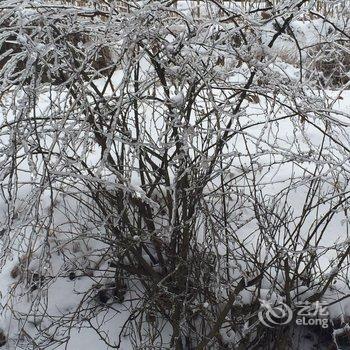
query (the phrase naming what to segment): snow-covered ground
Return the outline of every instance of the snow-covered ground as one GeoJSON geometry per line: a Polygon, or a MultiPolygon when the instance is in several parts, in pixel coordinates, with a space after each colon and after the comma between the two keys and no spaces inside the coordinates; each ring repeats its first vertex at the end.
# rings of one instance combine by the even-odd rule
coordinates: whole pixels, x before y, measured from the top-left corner
{"type": "MultiPolygon", "coordinates": [[[[18,166],[17,180],[20,185],[13,201],[4,191],[0,197],[0,229],[11,226],[11,235],[3,237],[1,243],[2,255],[0,275],[1,326],[9,340],[3,348],[16,349],[30,337],[33,349],[40,348],[43,334],[63,343],[51,347],[57,349],[80,350],[111,349],[119,344],[121,349],[133,349],[129,329],[123,327],[130,316],[130,310],[139,305],[142,287],[132,279],[122,302],[116,302],[107,292],[106,299],[101,302],[102,294],[114,278],[115,270],[107,263],[112,253],[105,239],[105,221],[97,213],[79,205],[79,200],[89,201],[84,185],[85,175],[60,166],[59,153],[64,150],[66,156],[82,158],[99,173],[100,155],[98,146],[89,144],[77,136],[84,134],[84,127],[70,122],[69,112],[62,119],[60,106],[67,102],[67,90],[57,94],[50,91],[39,96],[35,117],[60,116],[58,123],[54,119],[46,125],[45,136],[41,141],[45,148],[57,153],[56,164],[52,164],[51,174],[55,179],[56,190],[50,191],[47,183],[41,183],[40,173],[45,169],[44,163],[36,165],[30,157],[23,156],[35,144],[24,136],[21,142],[23,161],[18,166]],[[69,143],[78,140],[82,143],[70,150],[69,143]],[[67,327],[60,329],[53,326],[58,320],[67,327]],[[63,127],[63,138],[56,130],[63,127]],[[39,195],[40,205],[35,207],[39,195]],[[43,313],[51,317],[40,318],[43,313]],[[67,190],[70,196],[61,195],[67,190]]],[[[246,249],[253,252],[259,243],[259,236],[253,234],[259,227],[249,202],[249,186],[254,180],[262,200],[272,207],[289,191],[285,204],[294,219],[301,217],[309,183],[313,176],[322,180],[319,196],[328,199],[335,186],[346,195],[349,190],[349,179],[344,174],[350,174],[348,134],[350,123],[350,91],[347,87],[340,90],[307,90],[306,94],[310,102],[298,105],[300,114],[286,117],[291,112],[287,99],[289,87],[281,84],[272,101],[271,96],[254,98],[254,94],[241,105],[242,115],[234,126],[240,131],[226,144],[225,157],[233,160],[226,174],[232,177],[248,174],[245,180],[230,194],[233,198],[247,201],[237,217],[235,235],[247,238],[246,249]],[[332,124],[331,138],[324,134],[324,124],[332,124]],[[300,120],[303,113],[310,119],[310,123],[300,120]],[[255,177],[249,177],[253,168],[255,177]],[[318,154],[322,148],[322,159],[318,154]]],[[[246,81],[252,60],[265,55],[270,62],[265,71],[281,81],[284,76],[293,87],[290,92],[295,92],[301,77],[296,62],[308,59],[306,50],[299,56],[295,43],[288,35],[282,35],[271,49],[266,46],[275,32],[271,24],[262,27],[261,43],[246,48],[247,62],[238,68],[228,59],[225,65],[216,69],[235,87],[246,81]]],[[[306,249],[318,251],[322,256],[317,262],[321,278],[334,274],[338,252],[346,249],[349,239],[347,211],[336,212],[331,222],[320,236],[316,234],[306,249]]],[[[305,241],[317,222],[330,209],[326,204],[318,206],[305,220],[302,232],[291,251],[293,244],[283,235],[271,238],[271,244],[282,249],[295,261],[304,249],[305,241]]],[[[350,289],[344,276],[329,287],[322,300],[329,303],[343,299],[329,306],[331,318],[350,319],[350,289]]],[[[313,21],[294,20],[292,27],[302,48],[322,42],[330,34],[328,25],[318,19],[313,21]]],[[[146,101],[142,107],[145,128],[154,141],[151,146],[161,148],[167,126],[162,117],[162,102],[156,103],[157,113],[146,101]]],[[[4,149],[14,139],[6,133],[6,127],[25,109],[26,95],[19,93],[17,97],[18,105],[9,107],[10,100],[4,99],[0,113],[0,144],[4,149]]],[[[156,208],[158,204],[153,198],[147,198],[140,186],[140,179],[132,172],[124,189],[137,198],[141,198],[156,208]]],[[[123,71],[116,71],[111,81],[114,88],[105,89],[105,97],[117,99],[124,87],[123,71]]],[[[185,92],[170,87],[171,98],[169,102],[176,110],[184,106],[185,92]]],[[[184,136],[189,154],[201,148],[201,139],[195,133],[184,136]]],[[[95,178],[107,187],[116,186],[115,178],[104,168],[95,178]]],[[[293,291],[294,300],[304,300],[314,292],[311,287],[293,291]]],[[[267,298],[277,298],[275,291],[270,295],[271,281],[264,279],[260,292],[267,298]]],[[[254,298],[255,289],[249,288],[240,294],[242,304],[249,304],[254,298]]],[[[227,247],[220,242],[217,246],[217,253],[224,255],[227,247]]],[[[102,78],[93,82],[102,90],[106,80],[102,78]]],[[[220,181],[214,178],[210,187],[206,188],[208,194],[220,181]]],[[[148,69],[147,62],[142,61],[141,74],[148,69]]],[[[218,92],[214,99],[225,101],[225,96],[218,92]]],[[[0,156],[0,167],[7,159],[5,153],[0,156]]],[[[175,72],[182,69],[175,65],[166,68],[175,72]]],[[[164,93],[157,87],[156,95],[164,99],[164,93]]],[[[270,253],[265,250],[261,250],[261,260],[270,253]]],[[[197,115],[190,117],[194,130],[197,115]]],[[[170,331],[164,326],[165,338],[169,338],[170,331]]],[[[170,43],[165,49],[171,52],[175,48],[170,43]]],[[[130,124],[130,134],[136,134],[135,128],[130,124]]],[[[289,222],[289,229],[295,229],[295,222],[289,222]]],[[[135,159],[130,159],[130,164],[138,165],[135,159]]],[[[213,143],[219,137],[212,134],[213,143]]],[[[283,276],[278,276],[278,281],[283,283],[283,276]]]]}

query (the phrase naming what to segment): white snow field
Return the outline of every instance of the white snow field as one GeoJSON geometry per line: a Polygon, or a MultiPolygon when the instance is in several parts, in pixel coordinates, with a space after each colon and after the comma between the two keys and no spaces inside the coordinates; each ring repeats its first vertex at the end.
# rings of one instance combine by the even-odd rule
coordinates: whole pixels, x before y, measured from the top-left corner
{"type": "MultiPolygon", "coordinates": [[[[122,217],[124,208],[105,213],[94,206],[98,190],[119,191],[136,203],[143,201],[156,213],[155,230],[166,243],[174,226],[162,210],[164,193],[170,193],[175,203],[178,179],[176,157],[169,164],[169,183],[159,185],[152,195],[148,195],[142,183],[139,157],[143,147],[149,149],[154,168],[161,167],[163,162],[153,154],[176,153],[177,144],[171,138],[171,128],[180,127],[183,151],[192,160],[200,155],[202,169],[208,169],[215,154],[215,146],[226,132],[233,134],[224,145],[221,160],[226,166],[214,171],[203,190],[203,198],[208,198],[207,207],[202,202],[195,226],[196,243],[200,247],[212,247],[219,262],[217,301],[229,298],[228,287],[219,281],[223,270],[228,270],[232,280],[244,278],[247,284],[254,279],[256,265],[268,267],[258,286],[248,286],[239,293],[234,305],[243,308],[259,299],[287,301],[282,291],[287,279],[277,264],[271,262],[280,257],[304,282],[290,288],[291,303],[304,302],[319,292],[319,287],[332,277],[319,301],[327,304],[330,319],[346,325],[350,319],[350,289],[347,257],[349,248],[350,110],[350,82],[337,87],[311,84],[313,68],[309,49],[332,38],[334,26],[320,18],[304,18],[298,13],[290,25],[295,37],[283,32],[275,41],[276,29],[272,21],[258,24],[254,13],[244,15],[244,23],[255,23],[261,40],[240,45],[239,53],[244,63],[237,64],[237,57],[220,42],[213,50],[203,44],[217,32],[234,30],[236,24],[207,21],[181,50],[181,58],[165,67],[169,86],[169,97],[157,80],[153,62],[144,52],[130,61],[121,62],[110,77],[95,76],[82,82],[74,100],[71,93],[75,76],[68,76],[68,83],[54,86],[46,82],[39,86],[12,84],[4,78],[1,82],[0,137],[0,328],[7,337],[3,349],[65,349],[69,350],[146,349],[172,349],[172,327],[165,317],[158,316],[138,326],[132,320],[143,315],[147,288],[136,275],[127,278],[121,295],[115,295],[116,263],[127,265],[126,255],[119,261],[114,252],[125,249],[112,240],[108,227],[122,217]],[[108,163],[107,154],[95,140],[101,135],[93,132],[84,113],[96,103],[102,128],[112,119],[105,111],[112,106],[114,115],[126,115],[127,132],[115,121],[109,125],[111,132],[105,134],[107,146],[116,158],[125,151],[125,165],[129,170],[122,176],[108,163]],[[225,56],[225,61],[207,69],[216,79],[202,81],[204,87],[198,95],[193,112],[189,114],[185,128],[180,116],[188,103],[191,75],[202,78],[202,68],[212,65],[215,57],[225,56]],[[222,213],[224,209],[219,199],[227,195],[228,219],[225,223],[219,217],[209,225],[205,218],[214,213],[222,213]],[[247,94],[236,112],[231,93],[239,95],[246,90],[247,94]],[[172,125],[164,116],[169,105],[178,119],[172,125]],[[134,99],[141,119],[141,136],[135,121],[134,99]],[[251,71],[257,71],[255,78],[259,83],[246,87],[251,71]],[[315,276],[302,275],[310,260],[315,276]],[[145,90],[139,95],[134,92],[135,80],[145,90]],[[217,232],[231,231],[232,237],[226,240],[217,232]],[[269,214],[260,221],[260,205],[269,214]],[[309,202],[310,191],[315,187],[315,201],[309,202]],[[135,61],[138,65],[138,79],[133,76],[135,61]],[[187,79],[178,84],[176,79],[183,74],[187,79]],[[224,179],[229,185],[224,189],[220,187],[224,179]],[[235,257],[225,261],[228,251],[235,257]]],[[[162,23],[147,27],[149,37],[163,35],[165,44],[159,50],[171,58],[185,40],[186,25],[175,20],[164,29],[162,23]]],[[[114,51],[113,59],[121,57],[133,47],[130,41],[140,25],[132,15],[125,20],[122,35],[111,33],[107,24],[103,33],[114,51]]],[[[15,41],[27,47],[26,55],[34,60],[56,49],[52,43],[35,42],[27,33],[15,36],[15,41]]],[[[218,332],[227,346],[233,346],[243,338],[237,330],[220,328],[218,332]]],[[[138,247],[142,241],[149,241],[149,237],[141,230],[130,236],[130,242],[138,247]]],[[[157,272],[161,267],[144,251],[140,250],[143,259],[157,272]]],[[[155,2],[135,16],[139,18],[157,10],[155,2]]],[[[210,309],[210,301],[195,301],[197,310],[210,309]]],[[[343,17],[333,19],[339,28],[349,29],[343,17]]],[[[302,350],[313,349],[314,342],[303,340],[302,350]]],[[[180,4],[177,11],[182,11],[189,24],[201,26],[190,19],[180,4]]],[[[83,52],[95,49],[81,42],[76,46],[83,52]]],[[[49,25],[55,26],[60,14],[55,12],[49,25]]],[[[24,19],[28,12],[25,1],[22,10],[24,19]]],[[[28,61],[23,75],[31,72],[28,61]]],[[[11,73],[1,71],[1,78],[11,73]]],[[[62,59],[59,51],[54,59],[62,59]]]]}

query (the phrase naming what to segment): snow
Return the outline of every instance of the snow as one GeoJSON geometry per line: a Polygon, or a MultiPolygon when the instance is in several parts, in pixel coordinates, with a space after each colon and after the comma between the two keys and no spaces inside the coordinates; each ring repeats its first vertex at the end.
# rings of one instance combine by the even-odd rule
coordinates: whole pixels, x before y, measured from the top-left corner
{"type": "Polygon", "coordinates": [[[177,94],[176,94],[171,98],[171,102],[173,106],[177,108],[181,108],[184,104],[185,99],[183,93],[181,92],[177,94]]]}
{"type": "MultiPolygon", "coordinates": [[[[18,323],[10,314],[9,306],[14,307],[19,315],[29,315],[32,302],[40,295],[41,289],[29,291],[30,287],[17,285],[22,276],[14,278],[10,275],[23,259],[22,252],[32,243],[36,253],[27,262],[27,268],[33,274],[40,271],[50,284],[46,297],[47,305],[39,305],[57,317],[75,312],[96,302],[96,296],[81,304],[82,295],[88,292],[91,296],[113,276],[113,272],[105,261],[99,262],[99,253],[109,251],[103,242],[104,226],[83,228],[79,222],[79,215],[86,216],[95,215],[90,212],[83,212],[74,201],[63,204],[67,199],[57,197],[57,202],[52,215],[55,232],[44,234],[31,224],[30,213],[20,209],[21,205],[40,192],[42,201],[43,222],[51,206],[51,193],[29,185],[38,173],[29,158],[20,166],[19,179],[23,184],[17,194],[16,210],[21,214],[13,220],[12,227],[16,232],[9,242],[3,242],[2,250],[12,249],[11,259],[5,261],[0,273],[0,292],[3,311],[1,328],[7,330],[10,340],[7,349],[15,349],[18,338],[18,323]],[[52,255],[47,265],[40,265],[40,259],[45,249],[44,243],[50,246],[52,255]],[[79,275],[71,281],[69,274],[73,270],[79,275]],[[63,210],[68,207],[72,208],[70,214],[63,210]],[[9,295],[15,286],[14,296],[9,295]],[[75,224],[70,225],[69,218],[75,224]]],[[[292,118],[280,120],[267,129],[266,121],[270,118],[282,117],[288,112],[285,108],[277,112],[269,98],[243,102],[242,109],[246,113],[239,121],[248,131],[237,134],[227,146],[225,157],[236,156],[229,171],[231,176],[247,172],[255,166],[257,175],[256,181],[262,197],[271,208],[288,187],[292,175],[298,180],[285,203],[295,217],[301,216],[306,193],[305,174],[314,171],[317,165],[326,167],[317,175],[325,181],[322,191],[326,196],[334,174],[340,166],[349,170],[349,156],[327,139],[325,155],[339,158],[337,165],[318,159],[318,150],[323,142],[323,133],[316,127],[323,127],[323,121],[332,122],[338,140],[345,140],[346,135],[341,135],[340,126],[349,127],[350,90],[336,91],[326,89],[322,91],[309,91],[311,103],[316,103],[318,98],[328,103],[329,109],[319,116],[313,115],[314,125],[306,124],[301,129],[296,128],[297,120],[292,118]],[[268,136],[271,132],[279,135],[279,144],[269,144],[268,136]],[[252,163],[247,150],[256,156],[252,163]],[[265,111],[270,108],[272,115],[266,115],[265,111]],[[249,138],[249,147],[245,143],[244,137],[249,138]],[[296,159],[288,159],[292,153],[296,159]],[[293,168],[295,162],[299,168],[293,168]]],[[[279,79],[297,83],[301,77],[295,64],[299,59],[295,43],[288,35],[282,35],[271,50],[266,46],[274,33],[270,23],[263,27],[262,43],[246,48],[244,58],[246,63],[229,71],[228,81],[238,85],[245,81],[251,65],[256,65],[264,55],[270,60],[267,67],[279,79]]],[[[61,334],[62,338],[68,340],[67,345],[61,345],[58,349],[113,349],[97,336],[94,328],[100,327],[111,346],[117,344],[119,331],[129,316],[130,300],[120,304],[113,303],[113,309],[101,307],[101,312],[78,323],[69,334],[61,334]]],[[[349,237],[344,224],[349,219],[342,213],[336,213],[333,221],[327,228],[321,241],[313,240],[306,249],[325,253],[318,262],[323,278],[334,276],[339,272],[335,264],[339,251],[347,247],[349,237]]],[[[322,299],[329,304],[330,318],[350,317],[350,298],[338,299],[350,294],[350,290],[345,281],[336,279],[322,299]]],[[[248,305],[260,298],[274,302],[279,301],[281,296],[270,288],[272,278],[282,284],[285,278],[280,272],[271,269],[271,280],[264,276],[259,291],[254,287],[246,288],[237,296],[237,304],[248,305]]],[[[305,21],[293,21],[292,29],[303,47],[317,44],[329,34],[330,27],[319,20],[305,21]]],[[[304,251],[304,239],[313,228],[315,218],[321,218],[328,208],[321,205],[318,212],[314,212],[304,222],[300,240],[292,252],[284,248],[286,237],[268,237],[273,245],[279,248],[292,265],[304,251]]],[[[98,173],[95,180],[109,189],[118,187],[135,198],[143,200],[155,210],[160,206],[155,199],[147,197],[137,178],[124,179],[127,185],[121,185],[108,175],[98,173]]],[[[237,228],[235,234],[249,238],[246,249],[253,252],[257,245],[256,237],[250,235],[257,230],[257,224],[250,209],[242,208],[234,222],[237,228]]],[[[153,111],[151,107],[144,106],[145,122],[160,146],[166,124],[160,119],[155,122],[148,117],[153,111]]],[[[65,102],[66,92],[57,97],[51,92],[41,94],[38,109],[41,116],[52,112],[50,102],[53,97],[58,105],[65,102]]],[[[194,120],[190,118],[188,130],[182,135],[189,153],[199,146],[194,120]]],[[[51,174],[80,184],[89,177],[53,166],[51,174]]],[[[291,297],[295,302],[307,300],[316,290],[305,285],[291,290],[291,297]]],[[[170,104],[179,111],[185,106],[185,93],[171,87],[170,104]]],[[[86,152],[87,147],[78,149],[81,157],[85,157],[89,165],[101,164],[97,147],[86,152]]],[[[38,43],[30,54],[28,67],[49,48],[38,43]]],[[[35,339],[39,337],[35,318],[28,316],[28,324],[24,329],[35,339]]],[[[237,341],[238,335],[231,329],[219,330],[225,342],[237,341]]],[[[122,71],[115,72],[112,81],[118,91],[122,86],[124,77],[122,71]]],[[[5,198],[1,196],[0,209],[4,217],[0,223],[4,228],[8,210],[5,198]]],[[[54,151],[60,150],[48,132],[43,142],[54,151]]],[[[231,191],[232,201],[244,197],[237,194],[238,190],[248,191],[245,183],[231,191]]],[[[339,178],[338,188],[345,193],[348,189],[348,179],[339,178]]],[[[225,243],[219,241],[216,247],[219,256],[224,256],[227,248],[225,243]]],[[[165,68],[175,76],[182,70],[180,64],[165,68]]],[[[132,349],[129,337],[123,336],[121,349],[132,349]]],[[[120,93],[107,86],[106,95],[117,99],[120,93]]],[[[177,47],[172,43],[165,46],[165,50],[173,55],[177,47]]],[[[23,34],[16,37],[19,43],[25,45],[29,42],[23,34]]],[[[94,82],[100,89],[106,82],[103,77],[94,82]]],[[[84,189],[78,184],[75,191],[84,197],[84,189]]],[[[68,126],[65,131],[74,137],[76,130],[68,126]]],[[[283,101],[283,93],[277,91],[274,99],[283,101]]],[[[3,144],[9,143],[9,136],[5,135],[0,137],[3,144]]],[[[204,54],[207,50],[199,46],[196,54],[204,54]]],[[[301,111],[308,112],[308,104],[299,106],[301,111]]],[[[135,234],[132,238],[137,243],[143,238],[135,234]]],[[[29,141],[23,141],[27,149],[33,146],[29,141]]],[[[261,250],[261,261],[269,252],[261,250]]],[[[6,116],[6,123],[14,119],[11,114],[6,116]]],[[[50,320],[45,320],[41,326],[49,326],[50,320]]],[[[128,299],[132,300],[133,291],[128,291],[128,299]]],[[[203,307],[208,310],[211,304],[204,302],[203,307]]],[[[303,50],[302,59],[307,60],[307,53],[303,50]]],[[[130,125],[131,135],[137,132],[130,125]]],[[[192,55],[194,46],[186,51],[192,55]]],[[[214,143],[218,135],[211,135],[214,143]]],[[[178,26],[174,29],[181,31],[183,27],[178,26]]],[[[211,156],[211,150],[208,154],[208,164],[211,156]]],[[[3,113],[0,122],[5,121],[3,113]]],[[[267,222],[266,231],[271,227],[267,222]]],[[[67,155],[74,155],[67,150],[67,155]]],[[[239,276],[242,271],[235,271],[239,276]]],[[[222,117],[227,118],[224,111],[222,117]]],[[[250,266],[242,266],[242,270],[250,266]]]]}

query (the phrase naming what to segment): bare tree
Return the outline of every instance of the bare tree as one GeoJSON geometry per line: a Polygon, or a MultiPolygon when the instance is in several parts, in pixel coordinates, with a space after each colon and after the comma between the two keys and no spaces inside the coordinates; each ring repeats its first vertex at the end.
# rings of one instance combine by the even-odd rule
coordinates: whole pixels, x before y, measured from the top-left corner
{"type": "Polygon", "coordinates": [[[5,1],[1,2],[0,67],[1,118],[0,133],[1,222],[3,278],[8,277],[8,293],[2,293],[2,314],[7,323],[2,336],[19,349],[42,349],[66,343],[75,328],[90,327],[112,348],[122,348],[124,334],[134,349],[286,349],[296,347],[291,336],[292,324],[272,330],[260,324],[257,317],[261,299],[279,298],[294,310],[300,301],[332,303],[350,294],[348,285],[349,177],[349,113],[340,109],[338,104],[349,85],[347,76],[349,45],[348,17],[341,20],[320,13],[306,0],[254,5],[245,10],[232,2],[207,0],[201,2],[200,18],[172,1],[130,1],[124,14],[114,1],[104,1],[103,7],[5,1]],[[313,43],[304,40],[298,26],[301,20],[323,24],[316,28],[319,36],[313,43]],[[120,317],[122,305],[129,310],[121,328],[112,336],[104,331],[105,319],[120,317]],[[57,294],[71,287],[70,301],[65,307],[59,307],[57,294]]]}

